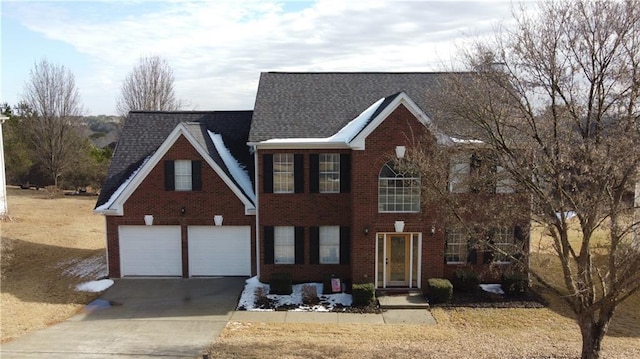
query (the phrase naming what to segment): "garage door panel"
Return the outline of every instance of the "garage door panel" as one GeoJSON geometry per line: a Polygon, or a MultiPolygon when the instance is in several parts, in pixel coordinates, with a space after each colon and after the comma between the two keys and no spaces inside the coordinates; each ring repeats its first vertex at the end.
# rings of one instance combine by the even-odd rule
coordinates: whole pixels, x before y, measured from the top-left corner
{"type": "Polygon", "coordinates": [[[250,226],[191,226],[188,228],[189,246],[189,263],[191,276],[211,276],[218,275],[222,276],[226,275],[231,276],[249,276],[251,273],[251,247],[250,242],[251,230],[250,226]]]}
{"type": "Polygon", "coordinates": [[[182,260],[181,233],[180,226],[119,226],[120,250],[120,263],[122,276],[182,276],[182,260]]]}

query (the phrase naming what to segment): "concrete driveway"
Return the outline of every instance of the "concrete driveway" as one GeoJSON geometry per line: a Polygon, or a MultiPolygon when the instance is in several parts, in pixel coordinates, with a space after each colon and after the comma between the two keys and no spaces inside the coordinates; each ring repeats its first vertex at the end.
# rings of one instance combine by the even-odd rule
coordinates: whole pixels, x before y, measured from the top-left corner
{"type": "Polygon", "coordinates": [[[64,322],[24,336],[1,345],[0,358],[113,358],[122,357],[131,358],[152,357],[175,358],[196,358],[218,336],[232,315],[244,285],[245,278],[205,278],[199,279],[120,279],[99,298],[83,311],[64,322]]]}

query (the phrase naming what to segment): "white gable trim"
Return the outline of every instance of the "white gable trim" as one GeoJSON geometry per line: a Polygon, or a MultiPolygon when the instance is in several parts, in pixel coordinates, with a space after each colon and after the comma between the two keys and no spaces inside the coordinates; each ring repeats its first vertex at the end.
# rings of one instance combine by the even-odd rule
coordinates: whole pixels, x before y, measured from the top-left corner
{"type": "Polygon", "coordinates": [[[96,209],[94,212],[107,215],[115,215],[120,216],[124,215],[124,204],[149,174],[153,168],[155,168],[164,156],[175,143],[181,135],[184,136],[206,162],[241,201],[245,206],[245,214],[255,214],[255,206],[236,185],[215,161],[211,157],[208,152],[204,149],[187,129],[183,123],[179,123],[176,127],[167,137],[153,155],[148,158],[135,173],[130,180],[122,184],[123,188],[118,188],[114,193],[116,199],[110,198],[107,203],[112,202],[107,208],[96,209]]]}
{"type": "Polygon", "coordinates": [[[355,150],[365,150],[365,139],[394,111],[401,105],[404,105],[418,120],[422,124],[431,130],[432,133],[437,137],[438,143],[447,143],[451,141],[449,137],[438,130],[435,126],[433,122],[419,107],[406,93],[402,92],[390,103],[355,137],[349,143],[351,148],[355,150]]]}

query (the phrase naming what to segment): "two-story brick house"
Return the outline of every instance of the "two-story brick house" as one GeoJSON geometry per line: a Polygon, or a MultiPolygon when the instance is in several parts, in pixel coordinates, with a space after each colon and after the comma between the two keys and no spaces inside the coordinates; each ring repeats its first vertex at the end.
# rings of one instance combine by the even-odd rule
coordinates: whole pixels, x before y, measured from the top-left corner
{"type": "MultiPolygon", "coordinates": [[[[504,183],[498,184],[492,194],[473,194],[455,184],[472,170],[471,159],[478,141],[465,141],[448,136],[440,128],[451,128],[452,123],[440,124],[430,116],[426,93],[438,88],[439,73],[263,73],[260,78],[254,111],[130,113],[95,211],[106,215],[109,276],[114,277],[137,275],[183,276],[218,275],[257,275],[265,282],[276,272],[291,273],[294,281],[318,281],[330,273],[349,281],[375,283],[377,287],[424,288],[428,277],[451,277],[458,265],[469,264],[481,271],[492,261],[508,262],[504,256],[482,254],[469,246],[469,238],[444,219],[440,204],[421,195],[421,176],[396,167],[396,162],[417,137],[426,138],[425,146],[445,146],[463,154],[456,163],[444,163],[433,171],[451,171],[450,190],[472,200],[516,202],[522,210],[505,220],[506,225],[492,232],[496,243],[506,248],[526,246],[529,211],[529,201],[504,183]],[[144,220],[153,216],[153,223],[146,226],[144,220]]],[[[481,220],[481,215],[468,221],[481,220]]]]}

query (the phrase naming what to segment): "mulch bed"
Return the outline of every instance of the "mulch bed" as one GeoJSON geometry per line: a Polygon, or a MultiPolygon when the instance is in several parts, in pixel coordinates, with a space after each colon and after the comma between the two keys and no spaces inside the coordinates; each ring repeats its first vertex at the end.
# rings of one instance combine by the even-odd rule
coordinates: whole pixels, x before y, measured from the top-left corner
{"type": "Polygon", "coordinates": [[[454,292],[451,303],[443,303],[431,304],[432,307],[457,307],[480,308],[544,308],[548,304],[543,297],[533,290],[528,290],[525,294],[514,296],[502,295],[491,293],[481,290],[469,292],[454,292]]]}

